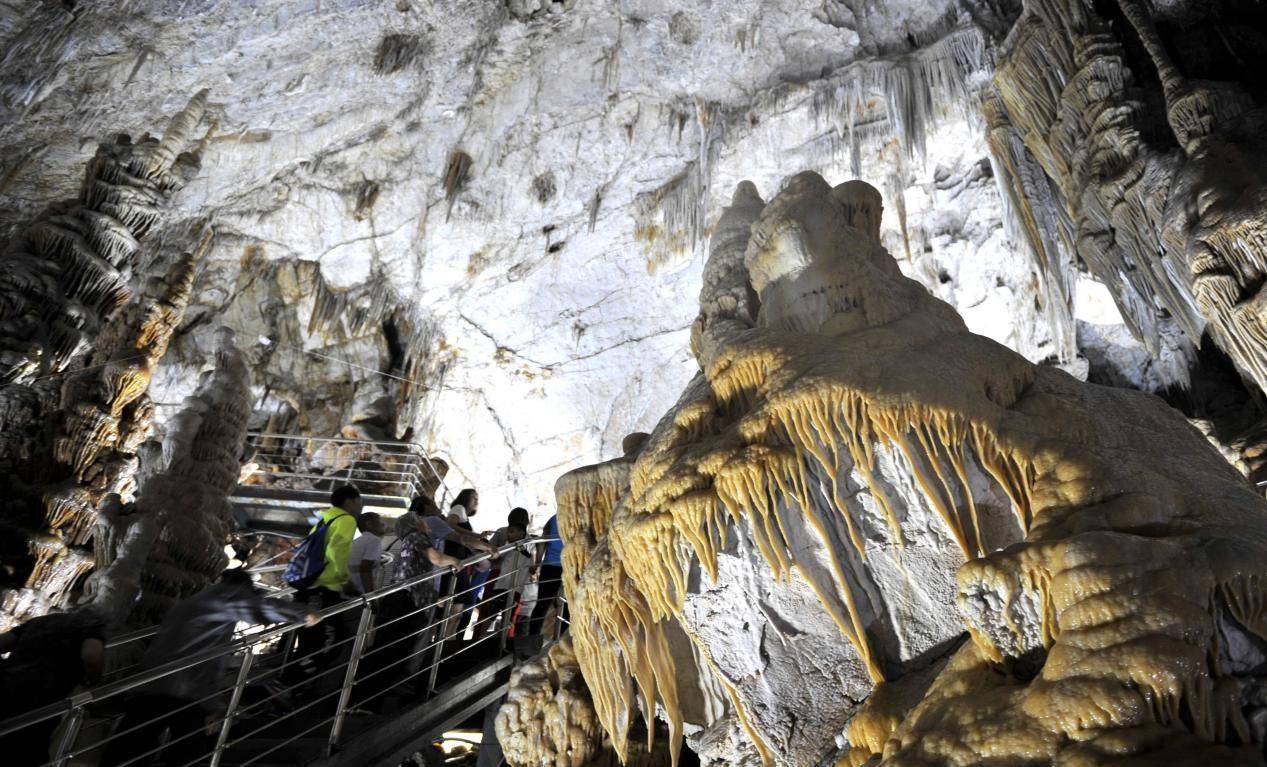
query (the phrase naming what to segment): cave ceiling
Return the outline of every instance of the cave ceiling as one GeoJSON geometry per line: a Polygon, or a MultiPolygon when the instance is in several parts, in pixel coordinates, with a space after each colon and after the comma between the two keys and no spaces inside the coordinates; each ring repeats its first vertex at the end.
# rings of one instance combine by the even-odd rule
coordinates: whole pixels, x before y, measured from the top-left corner
{"type": "Polygon", "coordinates": [[[950,3],[638,2],[240,2],[0,3],[5,69],[0,79],[0,223],[12,226],[77,189],[84,162],[99,141],[115,132],[154,130],[198,90],[209,90],[202,168],[174,201],[161,241],[187,240],[209,219],[217,236],[195,284],[190,310],[154,383],[160,422],[193,389],[189,371],[206,364],[217,324],[232,326],[245,341],[264,409],[290,409],[293,431],[330,434],[385,387],[369,370],[392,369],[379,323],[352,320],[356,308],[378,301],[408,316],[414,355],[427,358],[409,373],[427,392],[401,423],[498,503],[546,504],[559,466],[615,452],[624,433],[649,427],[695,369],[684,347],[699,285],[703,239],[734,184],[745,177],[772,193],[790,168],[812,167],[835,179],[856,170],[890,195],[901,188],[907,223],[886,220],[886,240],[912,273],[963,310],[972,326],[1039,360],[1058,355],[1059,342],[1025,290],[1034,277],[999,224],[1004,214],[983,145],[962,109],[950,102],[911,114],[928,145],[912,159],[894,145],[880,80],[865,70],[870,62],[908,59],[962,31],[990,33],[1010,11],[950,3]],[[854,153],[836,100],[849,81],[875,92],[852,118],[862,147],[854,153]]]}

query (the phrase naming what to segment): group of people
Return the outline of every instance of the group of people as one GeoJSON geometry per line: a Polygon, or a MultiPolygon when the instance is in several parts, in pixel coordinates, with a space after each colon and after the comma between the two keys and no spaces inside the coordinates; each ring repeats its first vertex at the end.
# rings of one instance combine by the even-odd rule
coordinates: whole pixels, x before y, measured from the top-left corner
{"type": "MultiPolygon", "coordinates": [[[[529,515],[523,507],[510,510],[506,525],[489,533],[477,534],[470,521],[478,511],[479,498],[475,489],[462,489],[444,513],[431,497],[419,496],[412,501],[407,512],[395,520],[393,536],[388,536],[386,520],[379,514],[364,511],[360,493],[352,484],[334,490],[330,507],[321,514],[312,530],[324,525],[324,567],[312,585],[299,590],[295,598],[315,612],[397,582],[414,581],[408,589],[387,596],[376,617],[380,625],[388,614],[405,612],[406,595],[417,609],[438,605],[441,596],[453,595],[455,614],[447,628],[449,635],[473,629],[477,639],[493,626],[502,599],[517,604],[530,580],[538,578],[535,606],[522,632],[529,636],[539,635],[543,624],[558,595],[561,581],[561,542],[555,540],[537,547],[520,546],[464,569],[457,569],[461,560],[476,552],[496,553],[505,546],[528,539],[529,515]],[[455,568],[452,572],[430,578],[419,577],[437,568],[455,568]]],[[[348,639],[348,625],[339,621],[328,621],[318,630],[302,632],[299,641],[300,662],[313,674],[318,669],[315,657],[326,648],[338,647],[348,639]]],[[[557,538],[557,518],[549,519],[542,536],[557,538]]]]}
{"type": "MultiPolygon", "coordinates": [[[[297,590],[293,601],[267,597],[245,570],[226,570],[215,583],[172,608],[148,648],[139,668],[148,671],[214,648],[228,647],[239,624],[308,623],[298,631],[293,658],[282,677],[293,689],[321,688],[340,674],[322,674],[343,661],[353,635],[342,614],[321,621],[321,610],[389,585],[408,582],[408,586],[375,601],[373,639],[362,652],[352,701],[357,711],[380,711],[389,688],[408,695],[413,686],[400,681],[416,676],[422,658],[415,648],[459,632],[471,631],[476,639],[487,635],[507,606],[518,604],[535,576],[537,595],[532,613],[514,624],[520,641],[538,637],[560,590],[562,544],[522,545],[463,569],[460,562],[474,551],[495,554],[507,545],[528,539],[529,513],[523,508],[512,509],[506,525],[488,534],[477,534],[469,521],[478,511],[478,494],[472,489],[462,490],[444,514],[431,497],[414,498],[407,512],[395,520],[391,537],[384,516],[363,510],[362,494],[352,485],[338,486],[309,535],[321,530],[320,572],[312,582],[297,590]],[[450,621],[434,625],[437,610],[451,594],[450,621]]],[[[103,753],[101,765],[146,764],[156,758],[165,732],[164,762],[186,764],[206,756],[214,746],[217,723],[224,718],[227,653],[146,684],[126,700],[124,715],[103,753]]],[[[64,698],[79,684],[97,682],[104,666],[105,621],[86,610],[37,618],[0,637],[0,653],[9,653],[0,666],[0,721],[64,698]]],[[[0,745],[14,764],[42,764],[48,760],[49,740],[57,723],[56,719],[0,739],[0,745]]],[[[557,518],[550,518],[542,537],[557,537],[557,518]]]]}

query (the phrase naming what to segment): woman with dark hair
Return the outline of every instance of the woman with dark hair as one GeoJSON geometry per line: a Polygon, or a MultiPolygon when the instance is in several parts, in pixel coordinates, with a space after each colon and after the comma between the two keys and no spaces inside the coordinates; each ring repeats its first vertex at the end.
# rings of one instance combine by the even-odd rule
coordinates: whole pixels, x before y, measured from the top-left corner
{"type": "MultiPolygon", "coordinates": [[[[486,560],[471,568],[466,568],[461,572],[455,590],[457,601],[461,608],[460,618],[457,622],[458,631],[463,633],[475,616],[475,606],[491,571],[491,564],[486,560]]],[[[459,492],[452,502],[446,519],[452,527],[474,533],[470,520],[478,511],[479,496],[474,488],[465,488],[459,492]]],[[[461,560],[472,555],[472,550],[451,540],[446,545],[445,552],[461,560]]]]}
{"type": "Polygon", "coordinates": [[[451,504],[447,519],[452,526],[456,527],[461,526],[468,530],[472,529],[470,525],[469,518],[477,513],[479,499],[477,491],[472,488],[465,488],[459,492],[451,504]]]}
{"type": "MultiPolygon", "coordinates": [[[[410,663],[416,644],[428,645],[429,637],[424,630],[431,622],[437,597],[436,578],[422,578],[408,588],[384,597],[376,616],[377,627],[372,648],[363,657],[358,670],[359,677],[354,695],[357,706],[373,712],[381,712],[387,690],[401,685],[401,680],[410,678],[410,663]]],[[[392,574],[392,584],[418,578],[435,568],[457,565],[457,560],[444,554],[435,547],[432,532],[424,516],[414,511],[412,509],[397,519],[395,531],[397,539],[389,548],[395,563],[392,574]]]]}

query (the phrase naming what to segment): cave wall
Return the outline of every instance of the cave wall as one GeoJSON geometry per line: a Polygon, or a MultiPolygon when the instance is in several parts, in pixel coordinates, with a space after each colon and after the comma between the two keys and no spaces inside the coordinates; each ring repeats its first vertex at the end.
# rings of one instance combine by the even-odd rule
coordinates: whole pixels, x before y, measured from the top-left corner
{"type": "Polygon", "coordinates": [[[884,5],[719,2],[689,9],[656,0],[622,3],[484,4],[458,15],[439,4],[406,0],[390,5],[346,0],[293,6],[212,2],[174,7],[155,3],[0,8],[6,73],[3,79],[5,181],[0,187],[0,223],[9,223],[73,186],[83,137],[121,124],[159,124],[180,93],[210,87],[210,134],[201,171],[176,200],[178,216],[164,237],[181,245],[187,218],[214,218],[218,236],[196,281],[189,315],[155,381],[159,420],[171,416],[211,351],[215,326],[235,327],[263,404],[255,424],[279,414],[298,430],[321,435],[400,380],[373,378],[394,359],[380,323],[354,323],[352,306],[412,327],[410,387],[424,391],[401,424],[453,466],[454,482],[475,485],[497,506],[549,507],[559,464],[615,450],[625,432],[650,428],[695,370],[684,351],[708,230],[741,177],[773,190],[792,166],[870,178],[902,216],[886,218],[884,236],[906,271],[961,308],[972,325],[1031,357],[1078,365],[1068,324],[1055,323],[1048,298],[1035,295],[1036,266],[1015,257],[1019,239],[998,225],[1009,216],[987,148],[978,141],[973,92],[989,75],[990,47],[1020,8],[944,2],[884,5]],[[317,281],[348,304],[311,328],[317,281]],[[324,40],[322,56],[310,55],[313,39],[324,40]]]}
{"type": "Polygon", "coordinates": [[[1160,10],[1142,2],[1031,1],[1000,46],[993,82],[998,92],[986,103],[995,155],[1003,160],[1015,205],[1027,223],[1025,234],[1050,281],[1070,281],[1068,253],[1075,250],[1082,267],[1108,288],[1123,317],[1169,384],[1186,386],[1204,333],[1208,333],[1251,385],[1260,391],[1267,380],[1259,320],[1261,180],[1254,174],[1264,116],[1260,86],[1243,63],[1261,56],[1266,48],[1260,9],[1238,3],[1168,4],[1160,10]]]}

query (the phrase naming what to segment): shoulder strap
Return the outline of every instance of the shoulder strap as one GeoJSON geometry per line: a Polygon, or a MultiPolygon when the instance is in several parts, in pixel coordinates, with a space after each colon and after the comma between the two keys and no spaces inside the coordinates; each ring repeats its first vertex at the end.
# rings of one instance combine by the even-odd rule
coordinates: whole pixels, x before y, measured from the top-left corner
{"type": "Polygon", "coordinates": [[[308,537],[326,528],[342,516],[347,516],[346,512],[327,519],[321,519],[310,531],[308,537]]]}

